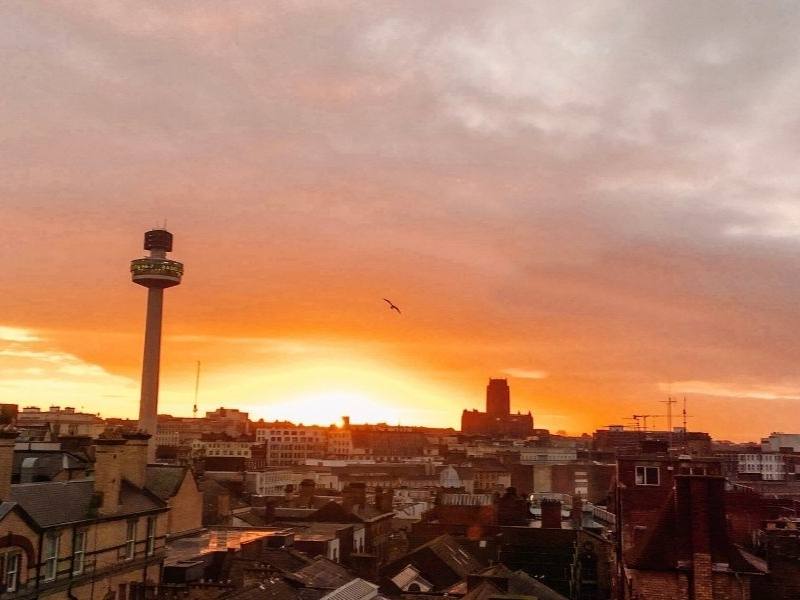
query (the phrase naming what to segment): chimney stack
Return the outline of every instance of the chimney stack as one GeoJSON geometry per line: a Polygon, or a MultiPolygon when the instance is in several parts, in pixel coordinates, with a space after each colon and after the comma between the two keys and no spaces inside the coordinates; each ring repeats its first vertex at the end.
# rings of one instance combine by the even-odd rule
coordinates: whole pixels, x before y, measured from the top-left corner
{"type": "Polygon", "coordinates": [[[394,511],[393,507],[394,489],[384,489],[377,487],[375,494],[375,508],[383,513],[389,513],[394,511]]]}
{"type": "Polygon", "coordinates": [[[366,504],[366,484],[362,482],[352,482],[347,485],[343,491],[343,505],[347,510],[351,510],[355,507],[359,506],[363,509],[366,504]]]}
{"type": "Polygon", "coordinates": [[[119,511],[120,503],[121,475],[121,466],[124,440],[116,438],[100,438],[95,441],[95,463],[94,467],[95,493],[99,495],[99,512],[101,516],[113,514],[119,511]]]}
{"type": "Polygon", "coordinates": [[[570,517],[573,528],[577,530],[582,528],[583,520],[583,502],[580,494],[575,494],[573,497],[570,513],[570,517]]]}
{"type": "Polygon", "coordinates": [[[678,523],[682,525],[676,535],[681,560],[691,561],[693,575],[692,579],[695,594],[699,599],[713,589],[713,580],[712,565],[716,563],[728,563],[731,546],[727,531],[727,527],[724,496],[724,478],[717,476],[704,476],[680,475],[675,477],[676,508],[678,523]]]}
{"type": "Polygon", "coordinates": [[[312,507],[315,490],[315,482],[311,479],[302,479],[299,485],[299,503],[301,507],[312,507]]]}
{"type": "Polygon", "coordinates": [[[5,501],[10,500],[14,447],[18,432],[13,429],[0,429],[0,501],[5,501]]]}
{"type": "Polygon", "coordinates": [[[548,499],[546,498],[541,500],[541,527],[548,529],[562,529],[562,504],[560,500],[554,499],[548,499]]]}
{"type": "Polygon", "coordinates": [[[146,470],[148,462],[148,445],[151,435],[144,432],[141,431],[137,432],[126,432],[122,434],[125,443],[121,450],[121,476],[138,488],[143,489],[146,483],[146,470]]]}

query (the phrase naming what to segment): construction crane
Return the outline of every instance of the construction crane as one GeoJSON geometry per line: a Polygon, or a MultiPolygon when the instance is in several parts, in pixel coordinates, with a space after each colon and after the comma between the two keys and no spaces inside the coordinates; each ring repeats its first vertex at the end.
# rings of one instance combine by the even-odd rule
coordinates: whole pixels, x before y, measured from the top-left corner
{"type": "Polygon", "coordinates": [[[668,415],[644,414],[635,414],[631,417],[624,420],[632,420],[636,423],[635,428],[638,431],[648,431],[647,420],[652,419],[665,417],[668,415]]]}

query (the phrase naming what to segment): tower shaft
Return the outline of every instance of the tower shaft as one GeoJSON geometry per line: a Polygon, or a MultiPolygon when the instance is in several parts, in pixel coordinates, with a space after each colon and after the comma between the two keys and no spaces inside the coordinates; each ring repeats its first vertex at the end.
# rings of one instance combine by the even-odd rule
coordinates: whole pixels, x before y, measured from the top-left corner
{"type": "Polygon", "coordinates": [[[148,294],[144,349],[139,416],[139,428],[152,436],[148,451],[148,459],[152,462],[155,458],[155,438],[157,426],[161,341],[163,306],[163,288],[149,287],[148,294]]]}

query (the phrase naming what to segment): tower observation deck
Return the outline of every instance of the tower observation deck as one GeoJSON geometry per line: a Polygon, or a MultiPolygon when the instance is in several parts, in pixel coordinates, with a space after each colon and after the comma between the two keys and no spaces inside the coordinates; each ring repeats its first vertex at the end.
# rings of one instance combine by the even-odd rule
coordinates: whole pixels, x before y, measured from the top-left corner
{"type": "Polygon", "coordinates": [[[163,229],[155,229],[145,233],[144,242],[144,249],[150,251],[149,256],[131,261],[130,269],[133,282],[148,288],[147,309],[139,417],[139,428],[152,436],[149,443],[148,459],[151,463],[155,460],[155,438],[157,423],[161,337],[163,310],[163,290],[180,284],[183,273],[183,263],[166,258],[167,253],[172,251],[173,237],[171,233],[163,229]]]}

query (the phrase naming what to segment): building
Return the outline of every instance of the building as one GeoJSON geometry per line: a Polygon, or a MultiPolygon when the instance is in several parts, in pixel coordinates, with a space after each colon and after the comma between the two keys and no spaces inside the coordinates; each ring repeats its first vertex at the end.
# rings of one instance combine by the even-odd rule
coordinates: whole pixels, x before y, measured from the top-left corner
{"type": "Polygon", "coordinates": [[[772,452],[768,453],[749,453],[737,455],[738,463],[737,474],[739,479],[746,480],[779,481],[784,481],[790,476],[794,479],[794,470],[789,471],[789,467],[793,467],[793,457],[788,457],[782,454],[772,452]]]}
{"type": "Polygon", "coordinates": [[[16,427],[21,430],[24,438],[27,429],[39,429],[46,433],[47,438],[54,440],[62,436],[87,436],[93,438],[97,437],[105,428],[105,423],[101,418],[94,414],[78,412],[72,407],[62,407],[53,405],[46,410],[33,406],[24,407],[16,416],[16,427]]]}
{"type": "Polygon", "coordinates": [[[248,413],[236,409],[220,407],[216,410],[206,412],[204,426],[206,431],[217,433],[224,433],[231,436],[250,435],[250,422],[248,413]]]}
{"type": "Polygon", "coordinates": [[[146,487],[147,446],[148,436],[135,433],[125,438],[96,440],[94,448],[95,462],[92,477],[67,481],[11,484],[11,469],[15,431],[3,430],[0,434],[0,524],[4,532],[0,547],[0,573],[4,586],[4,598],[43,598],[78,600],[137,597],[137,590],[146,583],[158,584],[164,556],[169,507],[146,487]]]}
{"type": "Polygon", "coordinates": [[[288,422],[275,422],[256,429],[256,441],[262,441],[266,445],[267,465],[272,466],[281,466],[305,464],[308,459],[325,457],[328,451],[328,436],[327,427],[295,425],[288,422]]]}
{"type": "Polygon", "coordinates": [[[681,453],[699,457],[712,455],[712,446],[710,434],[703,432],[688,432],[676,427],[673,431],[648,431],[641,429],[628,429],[621,425],[612,425],[606,428],[596,430],[593,435],[593,448],[596,452],[605,453],[627,454],[638,452],[645,441],[663,443],[669,448],[679,449],[681,453]]]}
{"type": "Polygon", "coordinates": [[[486,391],[486,412],[464,410],[462,414],[461,427],[462,433],[472,435],[482,435],[499,437],[522,438],[532,435],[533,431],[533,418],[530,411],[526,414],[510,414],[510,389],[506,379],[490,379],[486,391]]]}
{"type": "Polygon", "coordinates": [[[800,434],[790,434],[773,432],[768,437],[761,439],[761,446],[762,452],[800,452],[800,434]]]}
{"type": "Polygon", "coordinates": [[[715,475],[675,475],[675,484],[666,502],[660,509],[652,526],[641,534],[625,557],[622,584],[625,599],[644,598],[651,600],[729,599],[744,600],[757,600],[760,596],[753,594],[754,579],[763,579],[766,572],[763,562],[734,545],[729,538],[726,522],[724,479],[715,475]]]}

